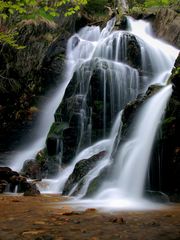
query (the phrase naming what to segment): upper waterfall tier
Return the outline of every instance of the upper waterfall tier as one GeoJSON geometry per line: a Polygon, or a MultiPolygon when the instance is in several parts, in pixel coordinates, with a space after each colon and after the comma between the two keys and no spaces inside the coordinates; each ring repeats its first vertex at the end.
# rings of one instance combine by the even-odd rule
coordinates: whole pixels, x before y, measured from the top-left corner
{"type": "Polygon", "coordinates": [[[67,59],[75,64],[74,74],[69,84],[66,89],[64,97],[56,112],[55,116],[56,124],[63,124],[61,136],[63,136],[63,153],[62,162],[69,162],[78,152],[92,143],[108,136],[115,118],[119,111],[123,109],[126,104],[134,99],[140,94],[144,93],[151,83],[165,84],[176,56],[177,50],[170,46],[155,39],[152,35],[150,24],[140,21],[135,21],[131,18],[128,19],[130,31],[112,31],[115,23],[115,17],[108,22],[106,27],[102,31],[97,27],[85,27],[71,37],[68,44],[67,59]],[[133,26],[138,24],[138,30],[133,26]],[[70,140],[69,135],[73,136],[70,140]]]}

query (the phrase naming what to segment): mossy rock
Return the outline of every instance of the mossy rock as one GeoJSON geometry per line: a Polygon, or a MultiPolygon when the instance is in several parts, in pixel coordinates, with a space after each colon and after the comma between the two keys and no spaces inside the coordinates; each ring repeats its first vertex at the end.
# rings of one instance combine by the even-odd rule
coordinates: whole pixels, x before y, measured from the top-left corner
{"type": "Polygon", "coordinates": [[[87,197],[92,197],[98,190],[102,185],[103,182],[107,179],[109,175],[108,176],[109,172],[109,168],[108,166],[106,167],[105,168],[101,170],[100,174],[95,178],[93,180],[90,184],[88,188],[87,192],[85,196],[85,197],[89,198],[87,197]]]}
{"type": "MultiPolygon", "coordinates": [[[[51,127],[49,132],[47,138],[56,136],[60,138],[62,138],[63,134],[63,130],[68,128],[69,127],[67,122],[54,122],[51,127]]],[[[57,115],[54,117],[57,118],[57,115]]]]}
{"type": "Polygon", "coordinates": [[[79,186],[78,191],[75,192],[77,195],[77,192],[79,191],[83,184],[83,179],[88,173],[91,170],[96,166],[99,161],[103,159],[103,158],[107,153],[104,151],[103,151],[99,153],[95,155],[94,155],[88,159],[84,159],[80,161],[76,164],[73,172],[69,177],[64,187],[63,194],[65,195],[69,194],[69,193],[73,187],[77,184],[79,184],[79,186]]]}

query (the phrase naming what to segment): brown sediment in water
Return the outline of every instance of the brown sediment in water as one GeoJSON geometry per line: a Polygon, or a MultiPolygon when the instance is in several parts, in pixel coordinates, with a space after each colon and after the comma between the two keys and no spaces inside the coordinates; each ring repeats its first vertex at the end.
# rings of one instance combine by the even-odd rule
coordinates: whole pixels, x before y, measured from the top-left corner
{"type": "Polygon", "coordinates": [[[42,195],[34,197],[14,196],[0,195],[0,240],[59,240],[87,240],[108,240],[125,239],[142,240],[159,240],[180,239],[180,204],[173,205],[170,207],[155,211],[140,211],[142,212],[131,211],[111,213],[101,213],[94,209],[90,209],[80,212],[63,203],[60,208],[58,203],[67,199],[56,195],[42,195]]]}

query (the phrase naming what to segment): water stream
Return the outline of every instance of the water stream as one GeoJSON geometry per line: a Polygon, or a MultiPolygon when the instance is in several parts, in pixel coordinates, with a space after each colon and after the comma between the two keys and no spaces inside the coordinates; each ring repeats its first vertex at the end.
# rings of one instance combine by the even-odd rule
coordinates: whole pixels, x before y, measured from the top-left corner
{"type": "MultiPolygon", "coordinates": [[[[113,31],[115,22],[115,18],[111,19],[105,28],[101,31],[99,27],[93,26],[84,28],[70,38],[68,42],[67,57],[67,62],[64,74],[64,80],[58,88],[56,93],[45,107],[45,111],[42,117],[42,122],[38,137],[36,141],[31,143],[17,154],[11,157],[12,161],[11,167],[15,170],[20,170],[25,160],[33,158],[39,150],[43,148],[48,131],[53,121],[53,115],[59,104],[63,98],[65,90],[74,73],[77,75],[80,83],[79,91],[77,97],[83,99],[82,108],[80,112],[81,119],[79,139],[79,143],[76,150],[76,155],[69,165],[64,168],[60,168],[59,174],[56,178],[43,180],[39,187],[42,192],[62,192],[66,181],[73,171],[76,164],[83,159],[87,159],[96,154],[104,150],[108,153],[84,178],[84,185],[76,198],[75,204],[113,208],[123,207],[128,208],[139,208],[144,206],[143,192],[145,179],[152,149],[156,133],[172,91],[171,86],[166,86],[154,96],[147,100],[137,115],[134,124],[136,130],[132,133],[127,141],[119,146],[115,159],[112,159],[112,153],[117,147],[121,137],[120,131],[122,126],[121,119],[123,113],[123,109],[127,103],[137,98],[138,94],[144,94],[151,84],[157,84],[165,86],[178,53],[177,49],[155,38],[150,24],[141,20],[135,20],[130,17],[128,19],[129,31],[113,31]],[[102,117],[103,129],[103,133],[100,140],[91,144],[92,118],[92,113],[86,109],[86,101],[89,91],[91,78],[96,68],[101,70],[100,79],[103,95],[103,112],[102,117]],[[112,175],[102,186],[92,199],[84,200],[79,200],[85,196],[89,186],[93,179],[98,176],[102,169],[111,165],[114,170],[112,175]],[[128,49],[130,45],[133,41],[140,53],[136,59],[138,66],[130,60],[128,49]],[[89,138],[87,148],[82,148],[87,131],[89,131],[89,138]],[[110,127],[108,121],[109,117],[111,123],[110,127]]],[[[70,191],[69,195],[73,194],[78,184],[70,191]]]]}
{"type": "MultiPolygon", "coordinates": [[[[110,154],[84,177],[85,184],[77,196],[71,203],[77,206],[96,207],[112,209],[130,209],[141,209],[155,206],[143,198],[143,193],[146,175],[149,164],[151,153],[157,130],[159,126],[168,101],[172,92],[172,88],[169,84],[147,101],[139,112],[134,122],[134,131],[126,142],[120,146],[116,155],[114,169],[112,176],[106,180],[97,193],[90,199],[80,199],[85,196],[89,186],[93,179],[98,176],[102,169],[112,163],[111,155],[112,151],[109,152],[110,154]]],[[[150,24],[143,21],[136,21],[129,17],[129,27],[130,31],[136,38],[141,48],[142,68],[145,73],[151,70],[151,76],[144,76],[141,80],[141,87],[138,81],[140,81],[138,74],[133,76],[132,80],[134,85],[132,93],[128,94],[129,99],[125,97],[119,99],[119,95],[115,100],[118,104],[119,111],[131,100],[136,98],[139,93],[145,92],[149,85],[154,84],[158,84],[165,86],[176,57],[178,52],[176,49],[154,38],[150,24]]],[[[120,66],[127,57],[127,33],[122,31],[115,31],[106,36],[97,46],[92,56],[105,59],[107,64],[111,64],[119,69],[122,74],[126,67],[124,63],[121,70],[120,66]],[[123,45],[123,49],[119,48],[123,45]],[[116,44],[111,44],[115,41],[116,44]]],[[[119,94],[123,88],[123,91],[129,88],[125,85],[123,77],[120,77],[118,70],[115,71],[118,73],[117,81],[122,84],[119,88],[119,94]]],[[[78,182],[75,187],[69,192],[70,196],[78,186],[78,182]]],[[[113,149],[109,146],[111,141],[107,144],[107,149],[113,149]]],[[[86,158],[92,156],[86,151],[86,158]]],[[[118,132],[119,127],[116,125],[115,132],[118,132]]],[[[108,80],[103,76],[104,82],[108,80]]],[[[121,75],[127,77],[127,73],[121,75]]],[[[135,70],[130,69],[131,73],[135,70]]],[[[107,117],[105,113],[103,118],[107,117]]],[[[92,145],[91,150],[95,147],[92,145]]],[[[104,112],[106,108],[104,105],[104,112]]]]}

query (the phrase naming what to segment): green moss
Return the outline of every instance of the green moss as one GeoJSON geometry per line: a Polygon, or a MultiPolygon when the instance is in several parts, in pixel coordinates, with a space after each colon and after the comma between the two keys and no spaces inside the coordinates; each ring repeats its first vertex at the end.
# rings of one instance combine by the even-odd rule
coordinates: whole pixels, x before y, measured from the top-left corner
{"type": "Polygon", "coordinates": [[[96,113],[97,111],[98,113],[102,111],[103,109],[103,101],[94,101],[94,108],[96,109],[96,113]]]}
{"type": "Polygon", "coordinates": [[[40,151],[39,151],[36,156],[36,162],[41,166],[45,163],[47,156],[47,151],[48,150],[44,149],[40,151]]]}
{"type": "Polygon", "coordinates": [[[173,69],[172,72],[172,73],[168,81],[168,83],[171,83],[173,79],[180,76],[180,67],[177,67],[173,69]]]}
{"type": "Polygon", "coordinates": [[[62,137],[63,131],[64,129],[68,128],[69,124],[68,126],[68,123],[63,122],[59,123],[61,122],[54,122],[52,125],[48,134],[48,137],[55,136],[62,137]]]}
{"type": "Polygon", "coordinates": [[[169,124],[170,124],[177,119],[174,117],[170,117],[165,119],[164,118],[163,124],[166,124],[164,125],[169,124]]]}
{"type": "Polygon", "coordinates": [[[100,181],[99,177],[96,177],[90,184],[86,194],[86,197],[89,197],[93,195],[97,190],[100,185],[100,181]]]}

